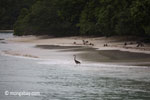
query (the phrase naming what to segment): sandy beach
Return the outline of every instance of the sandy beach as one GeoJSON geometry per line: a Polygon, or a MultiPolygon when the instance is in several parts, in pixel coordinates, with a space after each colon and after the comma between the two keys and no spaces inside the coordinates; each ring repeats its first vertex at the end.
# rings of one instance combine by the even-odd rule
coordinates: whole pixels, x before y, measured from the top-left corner
{"type": "Polygon", "coordinates": [[[23,36],[19,37],[15,36],[16,37],[6,39],[5,42],[8,44],[12,43],[16,45],[16,47],[11,50],[3,50],[3,53],[10,55],[16,56],[20,56],[32,58],[51,59],[55,59],[55,57],[53,57],[53,53],[54,53],[58,51],[60,52],[56,55],[60,55],[60,56],[56,58],[60,60],[63,59],[69,60],[73,58],[73,55],[77,55],[80,60],[85,63],[88,62],[108,63],[109,64],[113,63],[131,65],[150,65],[149,60],[150,62],[150,44],[146,44],[145,43],[143,47],[137,47],[137,45],[136,41],[130,41],[135,39],[132,38],[114,37],[105,38],[107,37],[59,37],[39,36],[23,36]],[[48,50],[52,50],[56,51],[50,54],[49,52],[51,52],[48,50]],[[85,45],[83,41],[88,41],[85,45]],[[127,45],[123,45],[126,41],[127,45]],[[107,46],[103,45],[107,44],[107,46]]]}
{"type": "Polygon", "coordinates": [[[133,38],[121,37],[107,37],[109,38],[105,37],[61,37],[55,38],[57,37],[40,36],[24,36],[20,37],[16,37],[8,39],[8,41],[13,42],[31,43],[33,43],[37,45],[52,45],[69,46],[82,46],[87,47],[98,48],[100,50],[116,50],[127,51],[134,52],[145,53],[150,54],[150,44],[147,43],[146,45],[145,42],[143,47],[137,47],[137,43],[135,43],[139,40],[137,38],[137,41],[132,41],[136,39],[132,37],[133,38]],[[84,45],[82,40],[88,41],[89,42],[85,45],[84,45]],[[104,43],[105,44],[107,43],[108,46],[106,47],[104,47],[104,43]],[[127,45],[125,47],[124,44],[126,41],[127,45]],[[94,44],[94,46],[90,45],[90,43],[94,44]]]}

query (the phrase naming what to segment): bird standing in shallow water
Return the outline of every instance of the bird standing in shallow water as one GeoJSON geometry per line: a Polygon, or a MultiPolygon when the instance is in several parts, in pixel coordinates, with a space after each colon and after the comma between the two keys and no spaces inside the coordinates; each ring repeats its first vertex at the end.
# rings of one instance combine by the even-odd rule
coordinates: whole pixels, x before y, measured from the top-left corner
{"type": "Polygon", "coordinates": [[[76,64],[81,64],[81,62],[77,60],[76,59],[76,55],[74,55],[74,60],[76,64]]]}

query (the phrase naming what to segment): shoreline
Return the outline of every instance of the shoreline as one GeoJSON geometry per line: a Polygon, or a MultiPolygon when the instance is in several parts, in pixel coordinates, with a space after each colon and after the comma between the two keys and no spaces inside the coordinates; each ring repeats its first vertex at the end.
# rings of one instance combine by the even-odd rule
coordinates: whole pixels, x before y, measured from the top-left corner
{"type": "Polygon", "coordinates": [[[15,31],[13,30],[0,30],[1,33],[13,33],[15,31]]]}
{"type": "MultiPolygon", "coordinates": [[[[101,63],[113,65],[123,65],[146,66],[150,66],[150,50],[149,52],[150,47],[147,43],[146,46],[137,48],[135,44],[124,47],[123,45],[124,41],[119,40],[119,41],[115,39],[102,37],[93,38],[85,37],[59,37],[55,38],[51,37],[35,36],[16,36],[11,38],[7,38],[5,41],[10,45],[18,45],[12,50],[7,50],[2,52],[9,55],[26,57],[41,59],[48,59],[54,61],[62,61],[66,62],[66,60],[73,63],[73,54],[77,55],[78,60],[84,63],[101,63]],[[89,43],[93,43],[95,45],[83,44],[83,40],[85,40],[89,42],[89,43]],[[106,42],[108,45],[107,47],[103,47],[106,42]]],[[[126,42],[130,42],[130,41],[126,41],[126,42]]],[[[136,42],[134,41],[132,41],[132,42],[136,42]]]]}
{"type": "Polygon", "coordinates": [[[79,46],[95,48],[99,50],[115,50],[126,51],[130,52],[141,53],[150,54],[150,42],[149,44],[145,44],[144,42],[144,47],[135,47],[137,46],[136,41],[126,40],[120,39],[120,37],[117,37],[115,40],[115,37],[105,38],[107,37],[77,37],[79,36],[73,37],[53,37],[45,38],[45,36],[34,36],[30,35],[32,36],[15,36],[17,37],[7,39],[7,41],[11,42],[20,43],[32,43],[36,45],[52,45],[69,46],[79,46]],[[83,45],[82,39],[83,40],[85,40],[89,42],[90,43],[94,44],[94,46],[90,45],[83,45]],[[104,43],[105,45],[107,42],[108,46],[106,47],[104,47],[104,43]],[[124,46],[125,41],[128,45],[124,46]],[[128,44],[131,43],[132,42],[133,44],[128,44]]]}

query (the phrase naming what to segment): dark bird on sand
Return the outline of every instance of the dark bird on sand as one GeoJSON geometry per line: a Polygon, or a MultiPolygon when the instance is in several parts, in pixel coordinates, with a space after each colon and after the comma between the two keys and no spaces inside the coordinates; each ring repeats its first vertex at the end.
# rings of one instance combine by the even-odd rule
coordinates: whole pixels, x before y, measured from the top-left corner
{"type": "Polygon", "coordinates": [[[88,42],[89,41],[85,41],[86,45],[88,42]]]}
{"type": "Polygon", "coordinates": [[[108,46],[107,42],[105,45],[104,43],[104,47],[107,47],[108,46]]]}
{"type": "Polygon", "coordinates": [[[84,46],[86,44],[85,41],[86,40],[82,40],[84,46]]]}
{"type": "Polygon", "coordinates": [[[76,44],[76,42],[72,43],[75,44],[76,44]]]}
{"type": "Polygon", "coordinates": [[[88,45],[95,46],[93,45],[95,44],[91,43],[88,45]]]}
{"type": "Polygon", "coordinates": [[[128,44],[125,42],[124,45],[125,46],[128,44]]]}
{"type": "Polygon", "coordinates": [[[76,55],[74,55],[74,60],[76,64],[81,64],[81,62],[77,60],[76,59],[76,55]]]}
{"type": "Polygon", "coordinates": [[[144,47],[144,44],[141,42],[137,42],[137,46],[135,47],[144,47]]]}

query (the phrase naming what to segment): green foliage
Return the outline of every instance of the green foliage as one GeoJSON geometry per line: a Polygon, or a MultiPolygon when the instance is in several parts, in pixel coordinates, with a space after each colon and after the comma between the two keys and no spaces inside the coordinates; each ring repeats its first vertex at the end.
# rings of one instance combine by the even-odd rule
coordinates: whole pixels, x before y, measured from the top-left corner
{"type": "Polygon", "coordinates": [[[149,31],[150,19],[150,1],[148,0],[142,0],[144,1],[138,0],[131,0],[133,1],[125,0],[96,0],[92,1],[93,0],[89,1],[84,10],[82,11],[80,19],[80,23],[79,23],[81,34],[90,35],[88,34],[95,35],[103,35],[107,36],[116,35],[132,35],[143,36],[150,35],[149,31]]]}
{"type": "Polygon", "coordinates": [[[144,34],[145,35],[149,35],[150,37],[150,1],[149,0],[145,0],[141,1],[142,0],[136,0],[133,4],[131,10],[131,14],[133,18],[134,23],[139,26],[139,27],[143,32],[142,36],[144,34]]]}
{"type": "Polygon", "coordinates": [[[13,29],[13,25],[16,21],[16,20],[19,15],[22,8],[28,8],[37,0],[0,0],[0,29],[13,29]]]}
{"type": "Polygon", "coordinates": [[[80,21],[78,21],[80,13],[80,11],[78,7],[78,4],[75,2],[70,2],[70,0],[61,0],[63,1],[55,0],[42,0],[35,3],[30,10],[30,11],[24,18],[20,19],[19,18],[17,19],[21,22],[19,23],[16,22],[15,29],[16,30],[15,32],[16,36],[20,31],[17,30],[22,30],[21,33],[23,35],[30,34],[34,34],[38,35],[45,34],[57,36],[75,35],[76,35],[80,32],[77,31],[79,30],[77,26],[76,28],[76,24],[80,21]],[[72,8],[72,9],[70,8],[71,6],[72,8]],[[76,7],[76,9],[73,8],[76,7]],[[20,27],[22,28],[17,28],[20,27]],[[26,34],[25,32],[26,30],[26,34]]]}
{"type": "MultiPolygon", "coordinates": [[[[150,36],[150,1],[148,0],[37,0],[28,11],[24,9],[20,14],[20,15],[17,20],[14,27],[16,36],[17,35],[24,35],[33,34],[38,35],[45,34],[57,36],[76,35],[93,35],[97,36],[126,35],[146,36],[150,36]]],[[[5,9],[1,9],[2,15],[5,11],[5,9]]]]}
{"type": "Polygon", "coordinates": [[[81,13],[80,21],[78,25],[80,28],[80,33],[83,35],[98,35],[100,31],[97,26],[97,19],[95,15],[97,10],[96,8],[98,5],[98,1],[96,0],[94,1],[89,1],[85,6],[82,12],[81,13]]]}
{"type": "Polygon", "coordinates": [[[17,21],[16,22],[14,26],[15,28],[14,32],[15,30],[14,35],[22,35],[23,33],[22,29],[23,30],[25,30],[26,25],[27,23],[25,19],[27,19],[25,17],[28,13],[28,9],[24,8],[21,10],[21,12],[20,16],[19,16],[17,21]]]}

